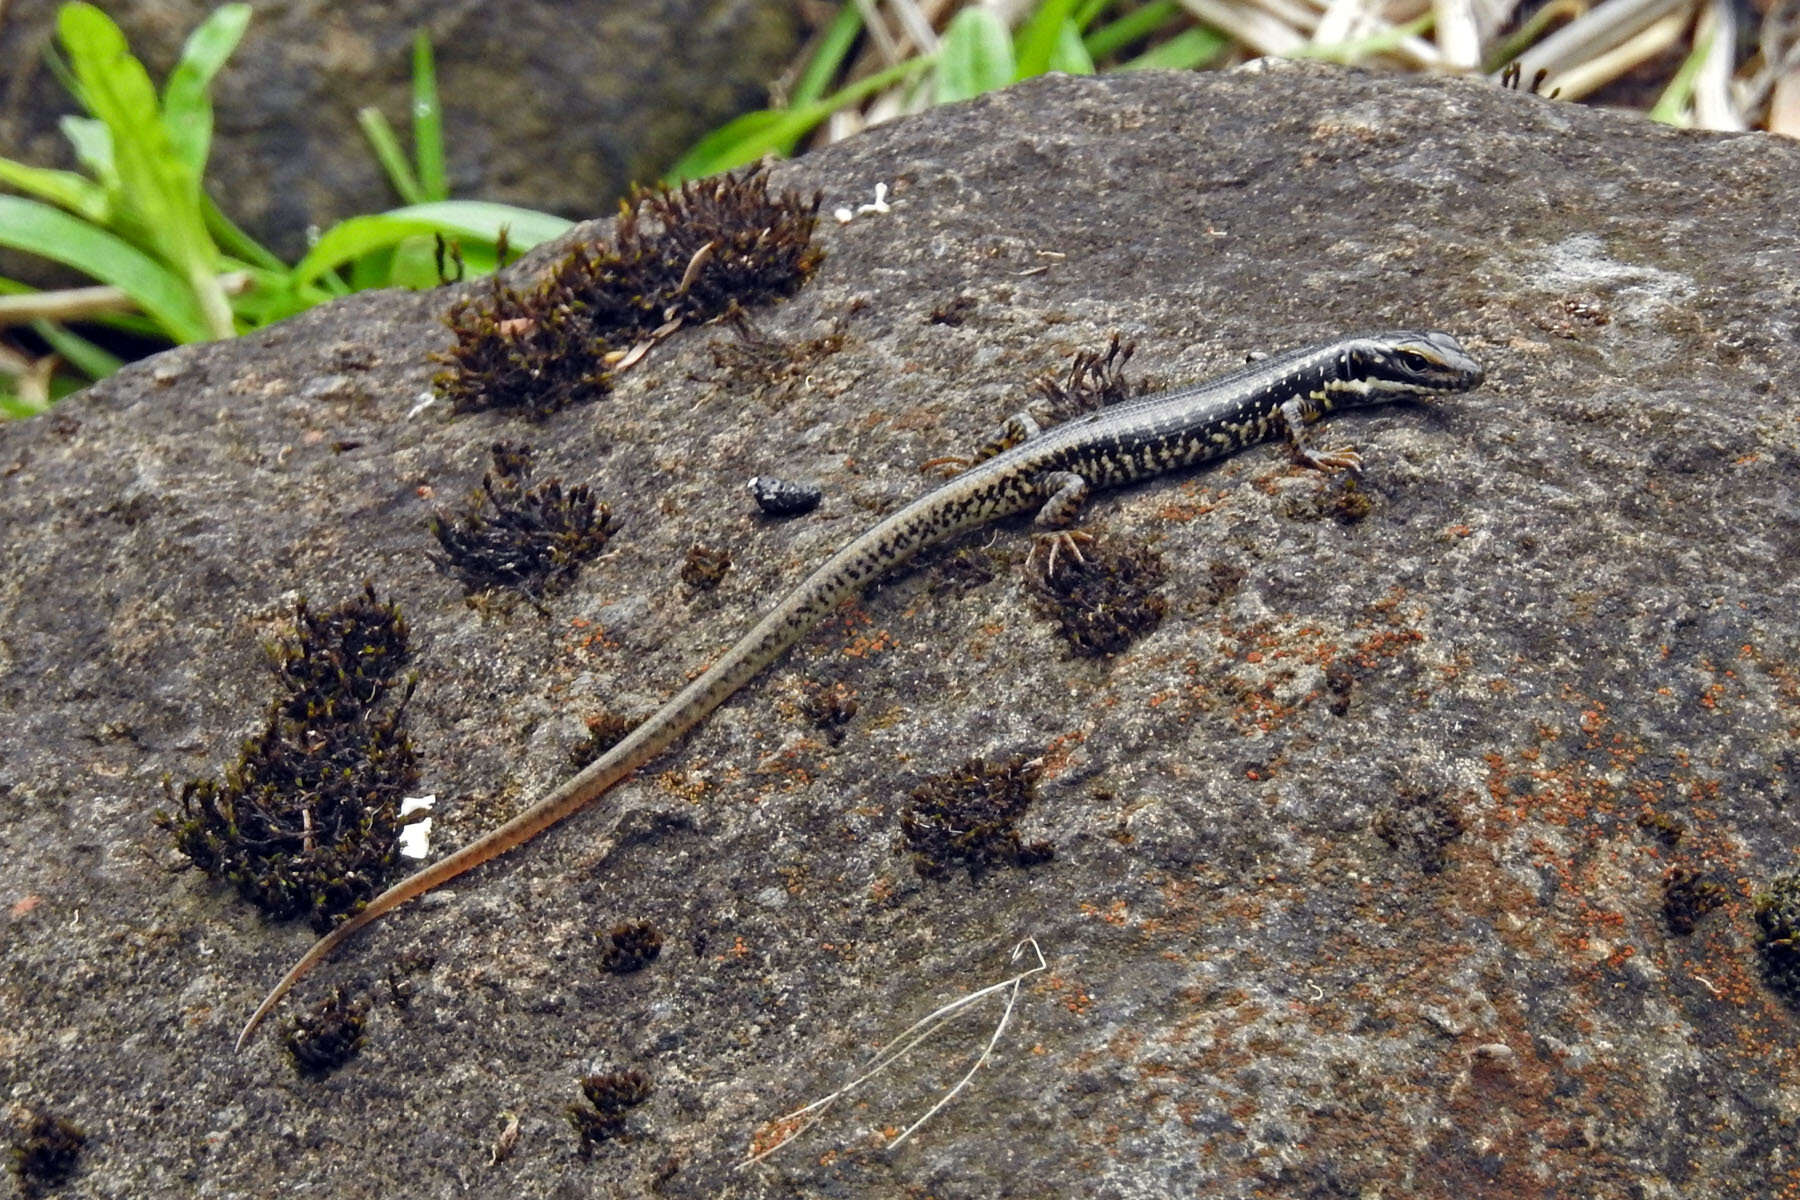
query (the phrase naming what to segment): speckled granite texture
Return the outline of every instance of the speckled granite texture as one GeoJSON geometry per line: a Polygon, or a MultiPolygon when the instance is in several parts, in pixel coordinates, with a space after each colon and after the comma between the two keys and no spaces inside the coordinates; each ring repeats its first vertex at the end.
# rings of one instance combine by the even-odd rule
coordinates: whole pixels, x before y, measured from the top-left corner
{"type": "Polygon", "coordinates": [[[887,182],[892,210],[820,228],[828,256],[813,284],[753,321],[777,350],[746,358],[729,328],[683,330],[605,399],[538,425],[414,409],[450,295],[361,295],[243,341],[163,354],[31,423],[0,428],[0,860],[0,1083],[12,1105],[64,1114],[90,1134],[70,1195],[578,1197],[1775,1197],[1800,1195],[1798,1017],[1760,978],[1750,897],[1795,862],[1800,841],[1800,347],[1800,147],[1771,137],[1696,135],[1483,86],[1285,66],[1263,73],[1044,80],[887,128],[778,170],[778,180],[854,206],[887,182]],[[236,1027],[309,938],[303,925],[269,927],[177,861],[151,819],[163,780],[219,771],[270,694],[256,651],[298,595],[334,602],[372,580],[414,626],[413,728],[444,848],[489,827],[563,776],[588,714],[649,711],[830,550],[931,483],[919,464],[966,448],[1023,400],[1029,379],[1119,331],[1140,344],[1132,368],[1172,384],[1234,365],[1247,351],[1395,324],[1451,329],[1490,370],[1484,389],[1442,403],[1347,414],[1330,433],[1364,451],[1366,515],[1273,448],[1095,500],[1090,526],[1163,557],[1167,616],[1115,659],[1074,659],[1029,599],[1026,525],[1013,522],[926,558],[835,617],[665,760],[535,845],[380,923],[304,984],[280,1024],[342,982],[373,996],[365,1050],[322,1082],[296,1076],[269,1035],[234,1056],[236,1027]],[[544,615],[475,612],[428,560],[427,512],[464,495],[499,437],[530,441],[544,473],[594,485],[619,522],[613,544],[544,615]],[[1051,862],[926,881],[894,846],[907,793],[976,755],[1045,759],[1023,837],[1054,844],[1051,862]],[[1000,1014],[992,1000],[758,1168],[731,1169],[773,1117],[837,1086],[874,1048],[948,999],[1006,976],[1010,947],[1029,934],[1049,957],[972,1086],[896,1153],[882,1147],[960,1073],[1000,1014]],[[562,1112],[586,1073],[623,1068],[655,1081],[621,1138],[583,1159],[562,1112]],[[758,473],[819,481],[825,503],[788,523],[760,517],[744,485],[758,473]],[[658,925],[662,955],[635,975],[606,973],[600,934],[626,919],[658,925]],[[1663,906],[1678,867],[1721,882],[1728,902],[1675,934],[1663,906]],[[679,564],[695,542],[728,549],[734,565],[714,592],[683,589],[679,564]],[[803,715],[807,684],[842,684],[858,710],[830,737],[803,715]],[[489,1164],[508,1113],[521,1123],[511,1156],[489,1164]]]}

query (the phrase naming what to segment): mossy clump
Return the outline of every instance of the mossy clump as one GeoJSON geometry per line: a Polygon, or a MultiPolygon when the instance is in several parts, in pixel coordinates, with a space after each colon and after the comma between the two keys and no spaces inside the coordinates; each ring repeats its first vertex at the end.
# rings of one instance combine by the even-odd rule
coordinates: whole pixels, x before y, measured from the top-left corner
{"type": "Polygon", "coordinates": [[[954,327],[961,327],[978,311],[979,303],[973,295],[960,294],[934,306],[928,317],[930,323],[954,327]]]}
{"type": "Polygon", "coordinates": [[[158,812],[155,821],[172,832],[176,848],[196,867],[232,886],[276,921],[306,915],[316,931],[326,932],[381,891],[397,867],[401,800],[417,782],[416,754],[404,729],[405,708],[414,683],[398,674],[408,655],[407,627],[396,607],[379,602],[371,585],[359,597],[320,613],[302,600],[296,605],[293,634],[264,647],[282,693],[271,705],[261,733],[246,741],[222,780],[191,779],[180,788],[181,815],[158,812]]]}
{"type": "Polygon", "coordinates": [[[589,488],[580,484],[564,490],[558,478],[530,487],[531,450],[523,445],[498,441],[491,448],[493,464],[461,512],[435,512],[427,525],[443,552],[431,559],[460,581],[470,596],[503,588],[513,589],[533,600],[571,585],[585,563],[602,553],[612,533],[610,508],[596,501],[589,488]]]}
{"type": "Polygon", "coordinates": [[[1373,510],[1373,503],[1370,495],[1360,484],[1356,476],[1350,472],[1340,472],[1330,483],[1323,510],[1338,524],[1347,526],[1358,523],[1367,517],[1373,510]]]}
{"type": "Polygon", "coordinates": [[[81,1128],[63,1117],[43,1112],[32,1112],[23,1121],[9,1148],[10,1167],[19,1184],[20,1195],[33,1198],[66,1182],[74,1173],[80,1153],[88,1139],[81,1128]]]}
{"type": "Polygon", "coordinates": [[[1291,490],[1284,493],[1281,502],[1281,512],[1287,518],[1309,522],[1329,519],[1347,527],[1359,523],[1372,513],[1374,506],[1372,496],[1350,471],[1325,474],[1316,488],[1291,490]]]}
{"type": "Polygon", "coordinates": [[[609,973],[628,974],[642,969],[657,958],[663,945],[662,935],[654,925],[648,922],[627,922],[614,927],[607,936],[605,949],[602,955],[602,965],[609,973]]]}
{"type": "Polygon", "coordinates": [[[586,1076],[580,1086],[589,1105],[570,1104],[565,1112],[581,1139],[581,1149],[584,1156],[598,1143],[619,1136],[624,1130],[630,1109],[642,1103],[652,1092],[651,1080],[640,1070],[586,1076]]]}
{"type": "Polygon", "coordinates": [[[1466,826],[1455,798],[1441,792],[1404,786],[1397,791],[1394,801],[1381,807],[1374,817],[1374,831],[1388,846],[1408,859],[1423,873],[1428,875],[1441,873],[1448,864],[1448,848],[1464,831],[1466,826]]]}
{"type": "Polygon", "coordinates": [[[725,384],[732,390],[754,395],[759,406],[770,411],[778,411],[796,394],[811,391],[814,372],[822,361],[842,349],[848,339],[841,324],[816,338],[788,340],[769,337],[753,326],[741,312],[729,322],[739,336],[731,340],[717,339],[708,347],[714,365],[725,371],[725,384]]]}
{"type": "Polygon", "coordinates": [[[455,300],[444,320],[456,337],[450,349],[433,356],[448,366],[433,377],[434,391],[458,414],[503,408],[539,421],[571,405],[597,398],[611,390],[611,376],[604,361],[609,345],[558,275],[523,290],[503,283],[498,273],[489,277],[485,292],[455,300]]]}
{"type": "Polygon", "coordinates": [[[1636,822],[1637,826],[1666,846],[1672,848],[1679,844],[1685,833],[1685,824],[1678,818],[1668,813],[1654,810],[1648,810],[1639,814],[1636,822]]]}
{"type": "Polygon", "coordinates": [[[570,763],[578,770],[583,769],[625,738],[640,723],[612,713],[606,712],[588,716],[584,721],[587,733],[570,751],[570,763]]]}
{"type": "Polygon", "coordinates": [[[731,562],[729,554],[725,551],[695,544],[688,550],[679,574],[682,583],[693,592],[709,591],[717,587],[729,569],[731,562]]]}
{"type": "Polygon", "coordinates": [[[322,1078],[345,1064],[363,1045],[368,1001],[347,999],[343,989],[339,988],[310,1012],[298,1019],[283,1039],[283,1045],[296,1071],[304,1076],[322,1078]]]}
{"type": "Polygon", "coordinates": [[[1758,945],[1766,978],[1771,986],[1792,1009],[1800,1010],[1800,874],[1789,874],[1775,878],[1767,891],[1756,896],[1754,911],[1759,930],[1758,945]]]}
{"type": "Polygon", "coordinates": [[[828,684],[815,683],[804,685],[800,700],[801,713],[834,745],[841,741],[844,727],[857,713],[859,705],[852,691],[843,682],[828,684]]]}
{"type": "Polygon", "coordinates": [[[812,275],[823,255],[812,243],[820,197],[770,190],[765,170],[757,170],[692,182],[677,189],[637,189],[624,203],[612,243],[577,244],[534,285],[518,288],[493,280],[484,294],[456,302],[446,319],[457,338],[450,349],[436,356],[447,367],[434,378],[435,391],[459,413],[499,407],[539,420],[571,404],[603,395],[611,386],[608,368],[629,366],[653,342],[680,328],[790,295],[812,275]]]}
{"type": "Polygon", "coordinates": [[[623,203],[616,236],[617,250],[599,256],[594,277],[605,281],[619,327],[645,336],[668,322],[695,323],[793,294],[810,278],[823,258],[823,251],[812,244],[820,195],[770,191],[766,169],[693,181],[676,188],[636,189],[623,203]]]}
{"type": "Polygon", "coordinates": [[[1722,883],[1682,866],[1675,866],[1664,881],[1662,910],[1665,923],[1672,933],[1684,936],[1693,932],[1700,918],[1724,904],[1731,892],[1722,883]]]}
{"type": "Polygon", "coordinates": [[[1076,354],[1065,376],[1048,375],[1034,382],[1034,389],[1046,404],[1054,418],[1061,420],[1113,405],[1147,393],[1149,386],[1148,381],[1128,379],[1123,370],[1135,351],[1135,343],[1123,343],[1115,333],[1104,351],[1084,351],[1076,354]]]}
{"type": "Polygon", "coordinates": [[[1160,557],[1150,550],[1097,541],[1081,548],[1081,559],[1065,553],[1058,556],[1050,570],[1031,574],[1031,590],[1035,608],[1054,623],[1075,655],[1095,658],[1114,656],[1159,625],[1167,611],[1167,602],[1157,589],[1166,581],[1166,570],[1160,557]]]}
{"type": "Polygon", "coordinates": [[[913,791],[900,816],[901,849],[910,853],[915,870],[926,879],[946,879],[956,867],[966,867],[974,879],[995,866],[1027,867],[1051,860],[1055,854],[1049,842],[1023,843],[1016,826],[1035,799],[1042,764],[1018,756],[993,765],[980,758],[971,759],[955,771],[932,779],[913,791]]]}

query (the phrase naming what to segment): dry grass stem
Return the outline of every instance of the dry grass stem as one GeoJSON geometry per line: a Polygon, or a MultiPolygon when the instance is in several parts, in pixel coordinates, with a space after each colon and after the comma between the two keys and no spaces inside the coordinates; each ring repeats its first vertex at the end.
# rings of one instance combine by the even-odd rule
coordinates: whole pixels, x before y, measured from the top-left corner
{"type": "Polygon", "coordinates": [[[890,1152],[901,1145],[969,1085],[978,1070],[987,1063],[1008,1026],[1024,980],[1047,969],[1047,962],[1034,938],[1026,938],[1013,947],[1010,961],[1017,962],[1028,947],[1036,963],[1004,980],[965,995],[936,1009],[885,1044],[854,1078],[831,1093],[773,1120],[768,1127],[780,1132],[776,1140],[758,1149],[753,1142],[751,1155],[736,1168],[741,1170],[768,1157],[821,1119],[835,1102],[872,1080],[932,1036],[955,1014],[986,997],[1005,990],[1008,994],[1005,1007],[983,1049],[964,1074],[936,1103],[890,1142],[887,1148],[890,1152]]]}

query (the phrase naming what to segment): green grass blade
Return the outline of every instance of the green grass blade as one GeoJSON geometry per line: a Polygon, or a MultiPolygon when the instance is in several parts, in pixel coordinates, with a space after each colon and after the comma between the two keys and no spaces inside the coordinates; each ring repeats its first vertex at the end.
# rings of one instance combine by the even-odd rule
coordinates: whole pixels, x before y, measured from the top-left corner
{"type": "Polygon", "coordinates": [[[110,203],[116,202],[122,193],[113,154],[111,132],[104,123],[92,118],[65,115],[59,119],[59,128],[70,143],[80,164],[106,192],[110,203]]]}
{"type": "Polygon", "coordinates": [[[124,366],[124,360],[56,322],[39,320],[31,322],[31,327],[63,360],[90,380],[105,378],[124,366]]]}
{"type": "Polygon", "coordinates": [[[204,218],[210,235],[225,252],[247,263],[266,269],[285,273],[288,269],[287,264],[229,219],[204,190],[201,196],[204,218]]]}
{"type": "Polygon", "coordinates": [[[196,179],[202,176],[209,153],[213,119],[210,89],[213,80],[237,46],[252,14],[249,4],[225,4],[205,19],[188,37],[179,60],[164,86],[162,116],[175,152],[196,179]]]}
{"type": "Polygon", "coordinates": [[[424,201],[441,201],[449,199],[441,107],[436,78],[434,57],[429,37],[422,29],[415,36],[413,47],[413,84],[412,101],[413,141],[418,177],[424,201]]]}
{"type": "Polygon", "coordinates": [[[1699,41],[1677,70],[1648,113],[1653,121],[1671,125],[1688,125],[1687,111],[1697,84],[1698,77],[1710,52],[1713,38],[1710,33],[1699,41]]]}
{"type": "Polygon", "coordinates": [[[46,410],[44,407],[25,400],[19,395],[10,381],[5,376],[0,376],[0,420],[20,420],[35,416],[46,410]]]}
{"type": "Polygon", "coordinates": [[[671,167],[664,181],[672,185],[706,176],[754,161],[769,152],[786,153],[797,140],[827,115],[820,102],[793,109],[763,109],[742,114],[704,136],[671,167]]]}
{"type": "Polygon", "coordinates": [[[1080,0],[1073,12],[1071,18],[1084,35],[1089,26],[1111,5],[1112,0],[1080,0]]]}
{"type": "Polygon", "coordinates": [[[702,138],[670,168],[663,180],[671,186],[757,161],[769,152],[789,154],[798,141],[839,108],[844,108],[931,66],[935,60],[923,57],[905,61],[851,84],[828,97],[802,108],[759,110],[744,114],[702,138]]]}
{"type": "Polygon", "coordinates": [[[111,208],[105,188],[77,173],[36,167],[0,157],[0,184],[31,194],[60,206],[91,222],[104,225],[109,217],[111,208]]]}
{"type": "Polygon", "coordinates": [[[358,109],[357,120],[396,193],[407,205],[427,202],[423,189],[401,147],[392,126],[377,108],[371,106],[358,109]]]}
{"type": "Polygon", "coordinates": [[[1012,42],[1003,23],[989,9],[971,6],[958,12],[946,29],[940,44],[933,96],[937,104],[957,102],[1003,86],[1016,77],[1012,42]]]}
{"type": "Polygon", "coordinates": [[[233,306],[238,316],[249,328],[256,329],[296,314],[326,301],[339,293],[318,285],[295,288],[288,268],[272,271],[252,266],[246,268],[251,278],[251,287],[233,299],[233,306]]]}
{"type": "Polygon", "coordinates": [[[523,250],[566,232],[574,223],[557,216],[497,203],[451,200],[404,207],[387,213],[350,218],[328,229],[290,274],[296,287],[315,283],[328,271],[372,254],[387,253],[406,238],[435,233],[492,243],[503,226],[509,230],[509,241],[514,250],[523,250]]]}
{"type": "Polygon", "coordinates": [[[1099,60],[1118,52],[1180,19],[1183,11],[1176,0],[1154,0],[1091,32],[1085,39],[1086,48],[1093,59],[1099,60]]]}
{"type": "Polygon", "coordinates": [[[179,342],[202,341],[212,336],[211,326],[185,280],[173,270],[107,230],[40,202],[11,196],[0,196],[0,244],[66,264],[103,283],[119,287],[155,319],[165,336],[179,342]]]}
{"type": "Polygon", "coordinates": [[[806,66],[788,99],[789,109],[797,109],[819,100],[836,77],[863,27],[862,12],[855,3],[848,3],[843,5],[820,40],[818,48],[806,66]]]}
{"type": "Polygon", "coordinates": [[[1196,26],[1150,48],[1142,54],[1121,65],[1120,70],[1170,69],[1175,70],[1193,70],[1217,60],[1229,48],[1230,42],[1225,36],[1205,27],[1196,26]]]}
{"type": "Polygon", "coordinates": [[[1551,0],[1522,21],[1516,29],[1497,43],[1481,68],[1484,73],[1497,73],[1545,36],[1550,27],[1558,22],[1569,23],[1584,13],[1587,6],[1579,0],[1551,0]]]}
{"type": "Polygon", "coordinates": [[[1087,51],[1076,23],[1071,20],[1065,22],[1048,65],[1048,70],[1077,75],[1090,75],[1095,73],[1095,65],[1087,51]]]}
{"type": "Polygon", "coordinates": [[[1013,39],[1015,63],[1012,79],[1023,79],[1040,75],[1051,69],[1064,26],[1070,21],[1076,0],[1040,0],[1035,9],[1029,14],[1013,39]]]}
{"type": "Polygon", "coordinates": [[[376,286],[391,286],[422,290],[436,286],[439,282],[436,264],[436,241],[434,237],[416,236],[397,243],[386,266],[386,277],[376,286]]]}

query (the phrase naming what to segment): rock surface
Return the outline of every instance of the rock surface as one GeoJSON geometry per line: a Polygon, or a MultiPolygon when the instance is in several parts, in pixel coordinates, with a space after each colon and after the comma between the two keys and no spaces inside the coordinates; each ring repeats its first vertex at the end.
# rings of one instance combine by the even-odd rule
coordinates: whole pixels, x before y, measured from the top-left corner
{"type": "MultiPolygon", "coordinates": [[[[342,6],[263,0],[214,92],[217,123],[209,184],[225,212],[284,256],[296,257],[305,251],[307,228],[399,205],[355,120],[358,108],[377,105],[410,146],[411,41],[421,28],[433,37],[452,193],[582,217],[608,210],[631,183],[655,180],[704,133],[768,101],[762,85],[785,67],[799,40],[793,7],[777,0],[697,0],[479,4],[426,0],[342,6]]],[[[0,153],[40,165],[73,165],[55,121],[74,105],[43,62],[43,48],[54,41],[56,0],[13,0],[0,19],[0,60],[10,67],[0,91],[0,153]]],[[[216,5],[210,0],[132,0],[105,4],[156,79],[163,79],[189,33],[216,5]]]]}
{"type": "Polygon", "coordinates": [[[829,256],[812,285],[754,323],[785,351],[746,371],[727,327],[682,331],[605,399],[533,427],[499,416],[415,415],[449,295],[361,295],[239,342],[171,351],[1,436],[0,855],[6,863],[0,1051],[9,1102],[70,1117],[90,1135],[72,1190],[83,1195],[881,1196],[1768,1197],[1799,1195],[1797,1017],[1759,977],[1749,896],[1794,863],[1800,838],[1800,490],[1799,235],[1800,147],[1765,136],[1695,135],[1482,86],[1281,65],[1263,73],[1044,80],[891,127],[780,169],[778,178],[854,206],[887,181],[893,210],[820,229],[829,256]],[[1113,660],[1073,659],[1029,602],[1020,522],[924,559],[817,632],[663,761],[533,846],[380,923],[302,985],[278,1025],[346,981],[377,996],[362,1054],[320,1082],[296,1076],[267,1032],[242,1056],[230,1041],[257,998],[311,939],[303,926],[265,927],[221,887],[183,873],[151,819],[163,778],[217,772],[256,722],[270,686],[256,652],[298,595],[335,602],[372,580],[412,621],[419,688],[411,712],[442,851],[561,779],[585,714],[648,711],[832,548],[925,486],[920,462],[965,448],[1020,404],[1026,381],[1117,330],[1140,343],[1133,367],[1174,383],[1345,329],[1418,325],[1454,330],[1490,370],[1484,389],[1448,402],[1343,415],[1328,433],[1364,451],[1366,515],[1273,447],[1094,501],[1089,526],[1161,553],[1169,578],[1163,623],[1113,660]],[[620,524],[608,554],[540,614],[476,612],[426,558],[428,509],[464,495],[499,437],[531,441],[544,471],[595,484],[620,524]],[[897,813],[913,787],[978,755],[1046,760],[1024,837],[1054,844],[1052,862],[926,881],[895,848],[897,813]],[[990,1000],[758,1168],[731,1169],[772,1118],[838,1086],[876,1047],[947,1000],[1003,978],[1022,937],[1044,950],[986,1070],[902,1148],[880,1147],[954,1081],[1001,1013],[990,1000]],[[628,1068],[654,1080],[624,1137],[583,1158],[562,1113],[586,1073],[628,1068]],[[763,472],[822,482],[825,504],[789,523],[758,517],[743,482],[763,472]],[[1678,936],[1663,917],[1664,883],[1679,866],[1722,880],[1729,900],[1678,936]],[[661,957],[634,975],[607,974],[599,933],[630,919],[663,931],[661,957]],[[808,682],[842,683],[858,706],[834,740],[801,715],[808,682]],[[676,573],[694,542],[728,548],[735,565],[714,592],[684,591],[676,573]],[[511,1156],[489,1163],[510,1113],[521,1123],[511,1156]]]}

